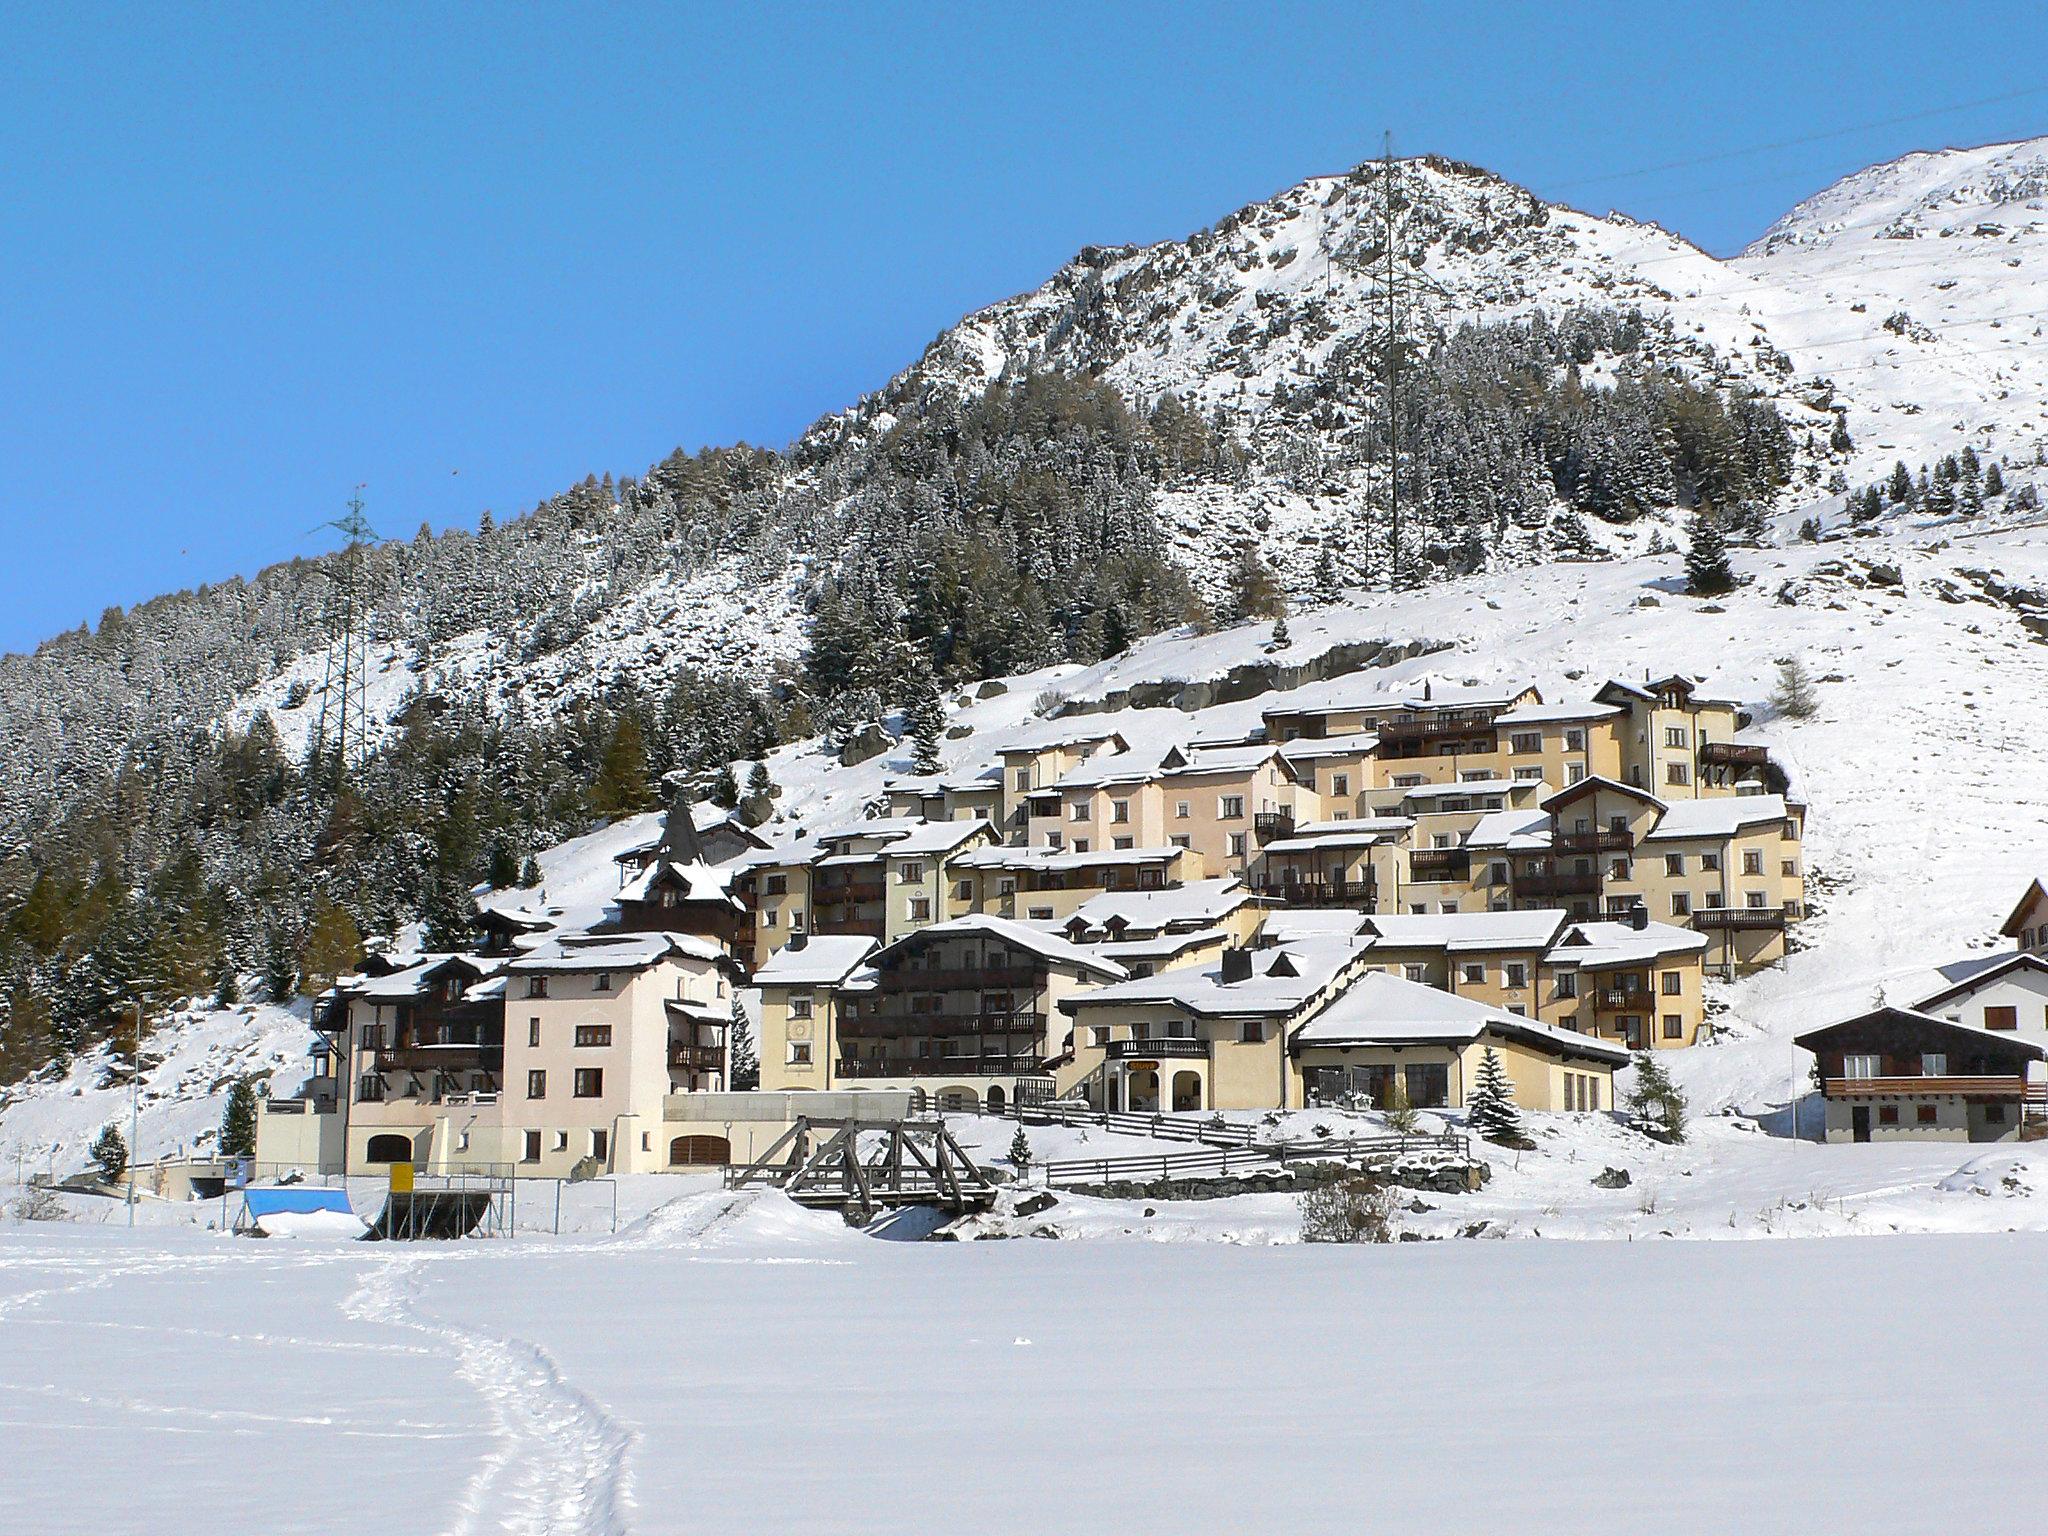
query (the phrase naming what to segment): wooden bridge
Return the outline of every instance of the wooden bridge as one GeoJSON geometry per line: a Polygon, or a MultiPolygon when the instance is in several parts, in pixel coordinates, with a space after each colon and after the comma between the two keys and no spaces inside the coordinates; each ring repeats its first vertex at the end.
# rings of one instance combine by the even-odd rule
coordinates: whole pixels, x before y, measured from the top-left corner
{"type": "Polygon", "coordinates": [[[986,1209],[995,1202],[996,1186],[962,1149],[939,1120],[854,1121],[800,1117],[753,1163],[727,1169],[726,1186],[737,1190],[758,1182],[778,1187],[800,1204],[858,1214],[911,1205],[934,1205],[959,1213],[986,1209]]]}

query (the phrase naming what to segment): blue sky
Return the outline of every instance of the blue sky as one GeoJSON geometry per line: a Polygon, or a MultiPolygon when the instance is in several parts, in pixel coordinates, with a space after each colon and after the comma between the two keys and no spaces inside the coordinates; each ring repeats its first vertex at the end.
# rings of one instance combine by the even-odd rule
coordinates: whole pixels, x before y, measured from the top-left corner
{"type": "Polygon", "coordinates": [[[1178,238],[1294,181],[1375,155],[1387,128],[1399,149],[1467,158],[1564,201],[1655,219],[1724,254],[1796,200],[1845,172],[1914,148],[2048,133],[2047,17],[2035,6],[1294,4],[829,6],[47,6],[0,0],[0,536],[0,649],[18,649],[118,605],[333,545],[318,529],[362,482],[370,519],[389,536],[516,513],[591,472],[636,473],[672,448],[744,439],[776,445],[884,380],[964,311],[1039,283],[1082,244],[1178,238]]]}

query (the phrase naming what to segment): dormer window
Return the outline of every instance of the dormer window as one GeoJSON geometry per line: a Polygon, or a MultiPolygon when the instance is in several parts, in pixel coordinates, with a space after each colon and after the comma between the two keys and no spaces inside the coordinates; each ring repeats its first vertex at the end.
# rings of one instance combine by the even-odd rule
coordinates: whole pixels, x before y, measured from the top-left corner
{"type": "Polygon", "coordinates": [[[608,972],[598,972],[595,977],[593,985],[595,991],[601,993],[607,993],[613,990],[612,974],[608,972]]]}

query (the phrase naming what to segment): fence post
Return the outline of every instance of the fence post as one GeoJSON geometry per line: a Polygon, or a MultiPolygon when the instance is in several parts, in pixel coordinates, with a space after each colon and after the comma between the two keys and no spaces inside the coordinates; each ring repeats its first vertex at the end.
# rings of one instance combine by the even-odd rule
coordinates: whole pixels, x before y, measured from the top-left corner
{"type": "Polygon", "coordinates": [[[557,1177],[554,1198],[553,1235],[559,1235],[560,1225],[562,1181],[557,1177]]]}

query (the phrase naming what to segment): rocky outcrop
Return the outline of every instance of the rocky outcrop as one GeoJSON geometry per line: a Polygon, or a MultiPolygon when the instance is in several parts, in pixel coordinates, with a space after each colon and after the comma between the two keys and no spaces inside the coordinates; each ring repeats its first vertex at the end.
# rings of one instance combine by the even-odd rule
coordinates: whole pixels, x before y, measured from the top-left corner
{"type": "Polygon", "coordinates": [[[1173,679],[1137,684],[1094,698],[1064,700],[1052,713],[1061,716],[1161,707],[1192,712],[1355,673],[1451,649],[1451,642],[1430,640],[1403,642],[1380,640],[1343,643],[1297,663],[1265,660],[1241,664],[1214,678],[1189,680],[1173,679]]]}

